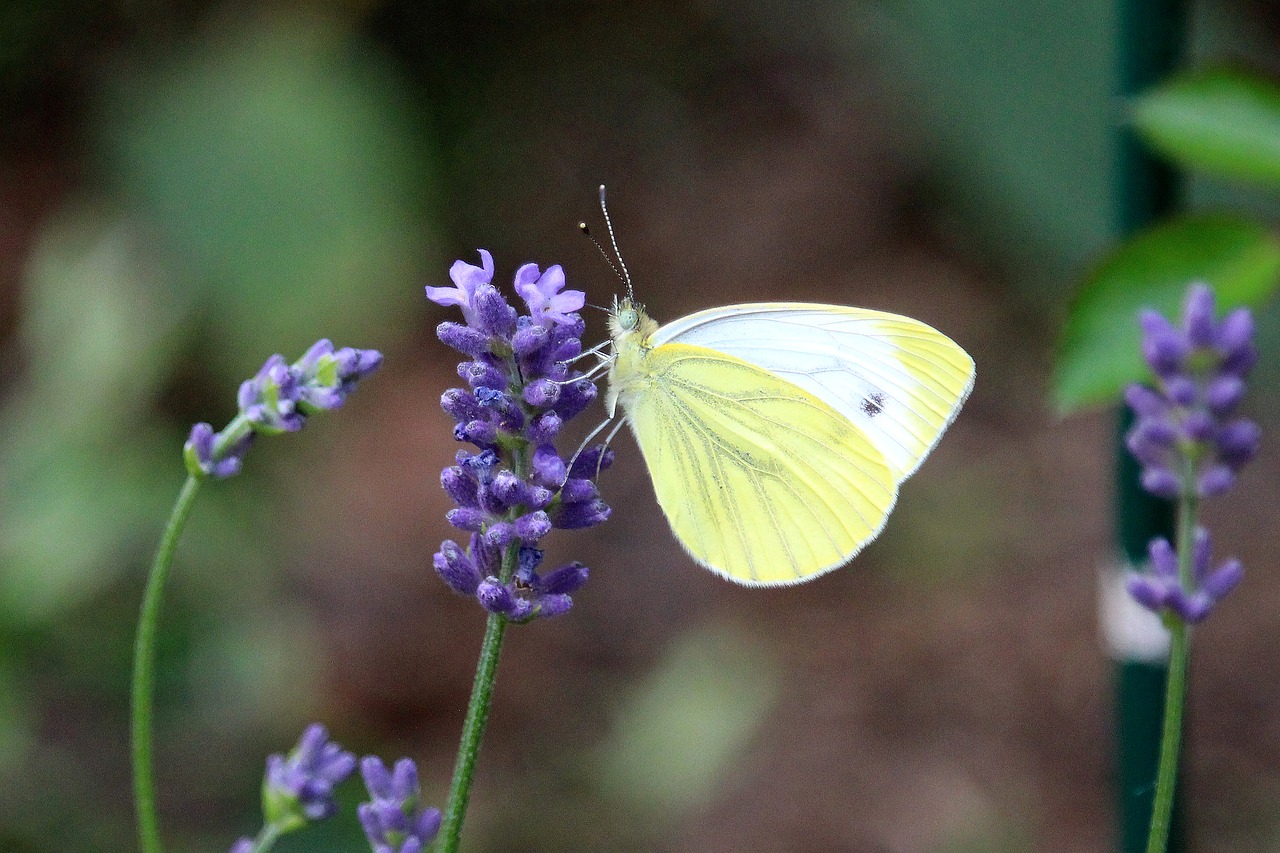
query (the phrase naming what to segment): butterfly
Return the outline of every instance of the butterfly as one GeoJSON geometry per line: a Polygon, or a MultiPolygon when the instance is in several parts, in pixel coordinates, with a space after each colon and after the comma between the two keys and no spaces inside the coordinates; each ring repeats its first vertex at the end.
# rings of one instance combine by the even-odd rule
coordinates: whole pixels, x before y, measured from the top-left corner
{"type": "Polygon", "coordinates": [[[899,485],[918,468],[956,416],[975,383],[975,362],[958,344],[923,322],[890,313],[835,305],[782,302],[733,305],[701,311],[659,326],[633,298],[627,273],[628,297],[615,302],[609,318],[607,413],[612,421],[619,407],[640,448],[661,507],[678,541],[696,562],[727,579],[750,587],[801,584],[845,564],[881,532],[897,499],[899,485]]]}

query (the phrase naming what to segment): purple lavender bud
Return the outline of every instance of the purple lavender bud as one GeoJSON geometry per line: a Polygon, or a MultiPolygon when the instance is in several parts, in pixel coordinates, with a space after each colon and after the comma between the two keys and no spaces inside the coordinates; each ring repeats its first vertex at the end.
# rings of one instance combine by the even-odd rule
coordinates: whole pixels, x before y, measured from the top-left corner
{"type": "Polygon", "coordinates": [[[229,853],[253,853],[255,845],[253,839],[248,837],[243,837],[236,841],[230,849],[229,853]]]}
{"type": "Polygon", "coordinates": [[[1236,477],[1232,470],[1224,465],[1215,465],[1204,470],[1197,478],[1196,490],[1199,497],[1212,497],[1226,493],[1234,484],[1236,477]]]}
{"type": "Polygon", "coordinates": [[[1160,313],[1150,310],[1145,310],[1140,313],[1139,321],[1144,333],[1143,344],[1143,354],[1153,371],[1162,378],[1170,376],[1180,369],[1188,351],[1188,343],[1180,332],[1176,329],[1160,313]]]}
{"type": "Polygon", "coordinates": [[[573,478],[592,479],[596,477],[597,473],[609,469],[614,461],[614,452],[610,450],[605,450],[601,444],[583,451],[574,462],[568,476],[573,478]]]}
{"type": "Polygon", "coordinates": [[[1149,576],[1137,574],[1131,574],[1125,578],[1126,590],[1137,602],[1150,610],[1158,612],[1167,605],[1169,589],[1167,585],[1149,576]]]}
{"type": "Polygon", "coordinates": [[[1178,575],[1177,555],[1169,541],[1161,536],[1151,540],[1148,546],[1148,552],[1153,572],[1157,577],[1177,579],[1178,575]]]}
{"type": "Polygon", "coordinates": [[[528,440],[535,445],[550,443],[556,438],[562,428],[563,422],[562,418],[554,412],[546,412],[532,420],[526,432],[528,440]]]}
{"type": "Polygon", "coordinates": [[[456,388],[447,390],[441,397],[441,406],[444,411],[460,423],[464,423],[484,417],[484,410],[472,393],[465,390],[456,388]]]}
{"type": "Polygon", "coordinates": [[[553,571],[542,580],[542,591],[547,594],[567,594],[575,592],[586,583],[589,573],[587,567],[578,562],[572,562],[553,571]]]}
{"type": "Polygon", "coordinates": [[[490,525],[484,532],[484,542],[495,549],[503,549],[515,542],[519,536],[515,526],[512,522],[501,521],[490,525]]]}
{"type": "Polygon", "coordinates": [[[1217,437],[1218,453],[1224,464],[1237,471],[1254,458],[1258,450],[1261,438],[1261,431],[1253,421],[1238,419],[1227,424],[1220,429],[1217,437]]]}
{"type": "Polygon", "coordinates": [[[1237,308],[1226,315],[1219,324],[1216,343],[1216,347],[1222,354],[1225,361],[1230,361],[1244,350],[1253,350],[1254,322],[1251,311],[1246,308],[1237,308]]]}
{"type": "Polygon", "coordinates": [[[437,336],[443,343],[464,354],[475,357],[487,351],[489,344],[489,338],[481,332],[469,326],[450,321],[446,321],[439,324],[437,328],[437,336]]]}
{"type": "Polygon", "coordinates": [[[1213,345],[1217,336],[1214,319],[1214,298],[1212,290],[1206,285],[1197,283],[1190,286],[1184,306],[1184,328],[1188,341],[1193,348],[1205,348],[1213,345]]]}
{"type": "Polygon", "coordinates": [[[214,458],[214,451],[220,436],[214,433],[211,425],[207,423],[199,423],[193,426],[190,436],[184,447],[184,459],[188,472],[195,477],[210,476],[221,479],[236,475],[242,468],[243,457],[252,443],[254,435],[251,431],[221,454],[220,458],[214,458]]]}
{"type": "Polygon", "coordinates": [[[497,442],[498,434],[498,426],[489,420],[474,420],[462,425],[455,431],[455,435],[461,435],[463,439],[480,447],[494,446],[497,442]]]}
{"type": "Polygon", "coordinates": [[[532,485],[527,487],[527,492],[523,503],[528,509],[535,510],[545,509],[551,503],[555,496],[555,492],[542,486],[532,485]]]}
{"type": "Polygon", "coordinates": [[[535,607],[537,618],[547,618],[562,615],[571,609],[573,602],[571,596],[564,594],[546,594],[538,597],[535,607]]]}
{"type": "Polygon", "coordinates": [[[1233,590],[1243,578],[1243,565],[1238,559],[1228,559],[1215,571],[1208,574],[1202,585],[1203,592],[1216,602],[1233,590]]]}
{"type": "Polygon", "coordinates": [[[477,312],[477,328],[490,335],[499,337],[510,338],[516,327],[516,310],[509,305],[504,297],[491,285],[483,285],[476,289],[473,303],[477,312]]]}
{"type": "Polygon", "coordinates": [[[482,576],[496,575],[500,572],[503,554],[501,548],[491,546],[480,533],[474,533],[471,538],[468,552],[482,576]]]}
{"type": "Polygon", "coordinates": [[[534,452],[531,463],[534,481],[538,484],[550,488],[558,488],[565,478],[567,471],[565,463],[551,444],[537,446],[534,452]]]}
{"type": "Polygon", "coordinates": [[[551,337],[547,328],[539,325],[528,325],[517,330],[512,339],[512,346],[515,353],[520,356],[528,356],[537,351],[547,344],[551,337]]]}
{"type": "Polygon", "coordinates": [[[489,514],[479,509],[461,507],[446,512],[446,520],[452,525],[460,529],[472,532],[478,532],[483,529],[489,518],[489,514]]]}
{"type": "Polygon", "coordinates": [[[296,382],[296,402],[304,414],[340,408],[359,381],[377,369],[382,361],[382,354],[375,350],[366,350],[347,347],[336,351],[328,339],[320,339],[290,369],[296,382]]]}
{"type": "Polygon", "coordinates": [[[526,403],[537,408],[549,408],[557,402],[560,396],[560,386],[554,381],[547,379],[538,379],[527,385],[523,394],[523,398],[526,403]]]}
{"type": "Polygon", "coordinates": [[[1177,439],[1178,433],[1174,426],[1167,421],[1150,418],[1146,418],[1139,421],[1127,436],[1126,445],[1132,454],[1145,466],[1157,466],[1166,462],[1170,451],[1177,439]]]}
{"type": "Polygon", "coordinates": [[[1125,400],[1129,407],[1141,418],[1160,419],[1166,417],[1168,410],[1168,405],[1164,398],[1157,391],[1140,384],[1130,384],[1125,391],[1125,400]]]}
{"type": "Polygon", "coordinates": [[[451,540],[446,540],[433,558],[434,567],[437,573],[452,590],[464,595],[474,595],[482,579],[481,573],[472,559],[459,545],[451,540]]]}
{"type": "Polygon", "coordinates": [[[459,364],[457,372],[460,377],[466,381],[474,390],[481,387],[504,390],[509,387],[509,379],[501,369],[485,362],[476,360],[463,362],[459,364]]]}
{"type": "Polygon", "coordinates": [[[583,479],[567,479],[560,493],[562,502],[566,504],[582,503],[598,497],[598,490],[596,486],[591,480],[583,479]]]}
{"type": "Polygon", "coordinates": [[[489,486],[489,492],[496,500],[501,508],[494,511],[500,512],[510,509],[525,502],[528,496],[529,487],[518,478],[512,471],[502,471],[495,476],[489,486]]]}
{"type": "Polygon", "coordinates": [[[1244,381],[1237,376],[1229,375],[1222,375],[1209,381],[1205,388],[1204,395],[1205,403],[1213,414],[1219,417],[1229,414],[1238,404],[1243,397],[1246,387],[1244,381]]]}
{"type": "Polygon", "coordinates": [[[1201,593],[1188,594],[1179,587],[1168,591],[1166,607],[1188,624],[1195,624],[1204,620],[1211,610],[1213,603],[1208,596],[1201,593]]]}
{"type": "Polygon", "coordinates": [[[568,420],[580,413],[596,399],[597,391],[596,386],[588,380],[582,379],[568,385],[562,386],[559,399],[555,407],[556,410],[564,420],[568,420]]]}
{"type": "Polygon", "coordinates": [[[515,535],[525,543],[531,545],[544,536],[553,528],[546,512],[540,510],[525,514],[517,519],[514,524],[515,535]]]}
{"type": "Polygon", "coordinates": [[[1165,394],[1168,399],[1177,406],[1188,407],[1195,403],[1198,392],[1197,384],[1189,375],[1177,374],[1165,378],[1165,394]]]}
{"type": "Polygon", "coordinates": [[[442,486],[451,499],[461,507],[472,508],[480,508],[478,484],[473,477],[468,476],[460,466],[449,466],[442,471],[441,480],[442,486]]]}
{"type": "Polygon", "coordinates": [[[568,505],[562,505],[551,513],[552,526],[559,529],[583,529],[600,524],[609,517],[611,510],[603,501],[595,500],[584,503],[568,505]]]}
{"type": "Polygon", "coordinates": [[[517,600],[509,589],[495,578],[491,577],[481,582],[476,594],[481,605],[490,612],[512,617],[517,608],[517,600]]]}
{"type": "Polygon", "coordinates": [[[1145,490],[1156,496],[1171,499],[1177,498],[1181,493],[1182,486],[1180,478],[1172,471],[1166,468],[1151,467],[1144,470],[1140,477],[1141,484],[1145,490]]]}

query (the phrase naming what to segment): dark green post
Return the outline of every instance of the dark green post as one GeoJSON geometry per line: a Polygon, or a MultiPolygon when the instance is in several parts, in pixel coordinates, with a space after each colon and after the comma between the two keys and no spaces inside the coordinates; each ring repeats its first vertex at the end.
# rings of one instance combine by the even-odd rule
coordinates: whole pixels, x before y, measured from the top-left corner
{"type": "MultiPolygon", "coordinates": [[[[1124,853],[1141,853],[1146,849],[1157,768],[1167,669],[1165,664],[1133,659],[1118,659],[1116,665],[1116,783],[1118,787],[1119,849],[1124,853]]],[[[1178,65],[1183,49],[1187,10],[1186,0],[1121,0],[1118,4],[1118,93],[1122,107],[1131,98],[1161,80],[1178,65]]],[[[1122,240],[1178,208],[1180,185],[1176,172],[1167,164],[1155,158],[1125,124],[1118,111],[1113,201],[1117,236],[1122,240]]],[[[1147,542],[1157,535],[1173,536],[1174,505],[1143,492],[1138,485],[1138,466],[1124,448],[1123,437],[1131,423],[1128,411],[1120,412],[1116,470],[1116,532],[1119,555],[1130,563],[1139,564],[1145,559],[1147,542]]],[[[1175,804],[1168,851],[1178,853],[1183,850],[1181,795],[1175,804]]]]}

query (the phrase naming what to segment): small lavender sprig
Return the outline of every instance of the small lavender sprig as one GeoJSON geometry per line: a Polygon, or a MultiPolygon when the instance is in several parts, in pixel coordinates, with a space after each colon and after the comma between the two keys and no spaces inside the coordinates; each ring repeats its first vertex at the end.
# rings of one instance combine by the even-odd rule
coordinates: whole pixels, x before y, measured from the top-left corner
{"type": "Polygon", "coordinates": [[[1200,622],[1239,581],[1243,571],[1238,561],[1229,561],[1215,571],[1209,571],[1209,536],[1196,522],[1199,499],[1222,495],[1231,488],[1240,469],[1256,455],[1261,435],[1256,423],[1234,414],[1246,391],[1245,381],[1258,356],[1253,343],[1253,320],[1248,308],[1240,308],[1215,321],[1213,292],[1204,284],[1195,284],[1188,291],[1181,329],[1151,309],[1141,313],[1144,355],[1157,380],[1157,388],[1132,384],[1124,395],[1136,418],[1126,444],[1142,467],[1141,481],[1147,492],[1178,501],[1187,519],[1179,525],[1177,549],[1161,538],[1150,545],[1152,573],[1131,575],[1125,583],[1132,596],[1143,606],[1186,622],[1200,622]]]}
{"type": "Polygon", "coordinates": [[[403,758],[396,762],[393,770],[389,770],[378,757],[368,756],[361,763],[361,771],[372,801],[358,806],[358,814],[373,853],[422,853],[434,839],[440,828],[442,817],[439,809],[422,805],[417,768],[411,759],[403,758]]]}
{"type": "Polygon", "coordinates": [[[1124,395],[1136,418],[1126,444],[1142,467],[1141,482],[1147,492],[1177,501],[1177,546],[1160,537],[1149,544],[1151,572],[1130,574],[1125,583],[1130,595],[1143,606],[1161,615],[1170,633],[1170,652],[1160,759],[1147,853],[1164,853],[1167,846],[1177,773],[1190,645],[1189,624],[1201,622],[1244,575],[1240,561],[1232,559],[1211,570],[1210,534],[1199,524],[1199,501],[1223,494],[1231,488],[1240,469],[1257,453],[1261,433],[1254,422],[1233,415],[1246,391],[1245,379],[1258,357],[1253,342],[1253,318],[1247,309],[1239,308],[1216,321],[1213,294],[1208,286],[1194,283],[1188,291],[1180,328],[1150,309],[1140,314],[1143,354],[1156,379],[1156,388],[1132,385],[1124,395]]]}
{"type": "Polygon", "coordinates": [[[452,525],[470,534],[466,547],[447,539],[432,560],[438,574],[455,593],[474,597],[489,615],[436,853],[454,853],[458,846],[479,747],[484,733],[506,625],[562,614],[572,606],[572,595],[587,581],[588,569],[576,561],[540,576],[542,554],[538,541],[554,528],[579,529],[602,523],[611,511],[598,494],[594,480],[612,462],[612,454],[597,446],[567,461],[554,444],[564,425],[596,398],[596,385],[569,364],[583,352],[581,338],[585,325],[577,312],[584,305],[585,293],[565,289],[564,271],[556,264],[543,271],[531,263],[518,268],[513,286],[529,311],[519,314],[492,284],[494,269],[491,253],[480,249],[481,266],[456,261],[449,273],[455,287],[427,287],[427,297],[438,304],[460,306],[465,323],[445,322],[437,328],[439,339],[468,357],[457,368],[468,387],[451,389],[442,396],[442,408],[455,419],[454,438],[474,445],[477,451],[462,450],[442,473],[442,486],[458,506],[446,516],[452,525]]]}
{"type": "Polygon", "coordinates": [[[338,811],[333,789],[352,774],[356,766],[355,756],[329,740],[327,730],[319,723],[310,725],[303,733],[297,745],[288,755],[274,754],[267,759],[262,792],[263,826],[255,838],[243,837],[232,846],[230,853],[266,853],[280,836],[314,822],[327,819],[338,811]]]}
{"type": "Polygon", "coordinates": [[[335,351],[330,341],[321,339],[295,363],[289,366],[280,355],[271,356],[256,375],[242,384],[238,393],[239,413],[221,432],[215,432],[209,423],[197,423],[182,451],[188,475],[175,503],[152,564],[142,602],[135,639],[131,699],[131,731],[134,792],[142,853],[161,853],[152,764],[152,724],[156,630],[163,591],[176,547],[194,504],[200,484],[209,477],[222,479],[240,472],[244,457],[256,435],[296,431],[317,411],[339,408],[358,382],[378,368],[383,358],[378,351],[347,348],[335,351]]]}

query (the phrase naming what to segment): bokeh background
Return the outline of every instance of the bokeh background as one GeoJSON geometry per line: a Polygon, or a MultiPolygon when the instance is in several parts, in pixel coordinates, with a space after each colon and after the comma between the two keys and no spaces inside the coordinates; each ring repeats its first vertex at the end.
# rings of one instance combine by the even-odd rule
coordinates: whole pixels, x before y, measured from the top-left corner
{"type": "MultiPolygon", "coordinates": [[[[659,320],[730,301],[797,298],[862,305],[914,315],[949,333],[977,358],[978,385],[957,423],[906,489],[884,535],[849,567],[799,589],[740,590],[693,566],[669,535],[629,435],[603,485],[614,518],[588,534],[556,534],[551,557],[580,558],[594,570],[571,615],[510,633],[463,848],[470,851],[1101,851],[1113,840],[1109,766],[1112,669],[1097,632],[1097,587],[1110,550],[1111,412],[1056,419],[1046,401],[1053,343],[1076,281],[1115,237],[1108,205],[1114,18],[1103,0],[817,2],[802,7],[752,0],[209,3],[196,0],[8,0],[0,29],[0,849],[17,853],[133,849],[125,712],[132,631],[149,555],[184,474],[178,451],[192,421],[227,422],[238,383],[277,350],[294,359],[317,337],[384,350],[387,363],[339,415],[316,418],[301,435],[259,443],[242,477],[203,489],[164,603],[157,738],[162,824],[171,851],[218,851],[256,828],[261,762],[317,719],[356,752],[417,758],[429,799],[442,804],[483,626],[477,607],[446,592],[429,561],[448,529],[437,474],[457,449],[437,399],[456,380],[452,356],[432,335],[448,312],[422,299],[422,285],[445,283],[450,262],[491,249],[504,283],[522,262],[564,263],[572,286],[607,304],[618,284],[575,225],[596,218],[595,185],[609,183],[613,217],[640,296],[659,320]]],[[[1186,798],[1194,850],[1280,851],[1280,544],[1274,532],[1280,456],[1270,441],[1236,493],[1209,512],[1220,543],[1248,566],[1247,584],[1196,637],[1186,798]]],[[[1192,53],[1276,68],[1280,21],[1269,3],[1195,3],[1192,53]]],[[[1263,359],[1251,408],[1269,435],[1280,433],[1280,316],[1261,315],[1263,359]]],[[[283,851],[357,851],[364,845],[352,811],[282,841],[283,851]]],[[[1225,185],[1195,181],[1196,205],[1243,204],[1275,217],[1274,204],[1225,185]]]]}

